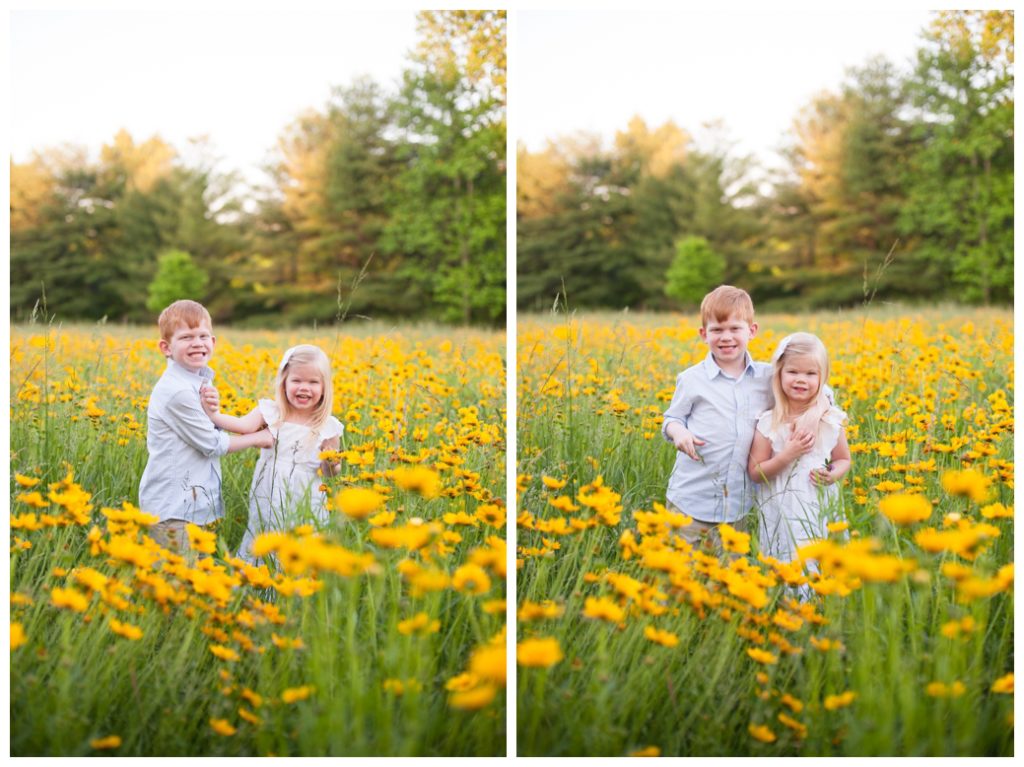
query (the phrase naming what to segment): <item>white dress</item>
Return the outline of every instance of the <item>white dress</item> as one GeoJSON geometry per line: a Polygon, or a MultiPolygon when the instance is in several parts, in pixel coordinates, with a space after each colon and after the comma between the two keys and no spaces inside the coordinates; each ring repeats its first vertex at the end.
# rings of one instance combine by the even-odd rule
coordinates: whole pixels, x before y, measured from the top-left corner
{"type": "Polygon", "coordinates": [[[252,563],[251,545],[256,536],[264,532],[286,530],[300,524],[314,522],[324,525],[327,521],[324,493],[320,490],[321,478],[317,473],[321,463],[319,455],[323,441],[342,435],[344,426],[332,415],[315,431],[306,425],[280,421],[279,408],[273,400],[260,399],[257,407],[276,440],[275,447],[261,449],[254,472],[249,498],[249,517],[246,531],[239,549],[239,556],[252,563]]]}
{"type": "MultiPolygon", "coordinates": [[[[802,455],[773,479],[759,486],[758,497],[760,524],[759,542],[762,553],[786,563],[797,559],[797,550],[811,541],[828,537],[827,524],[842,518],[839,503],[839,488],[835,484],[822,487],[815,486],[810,479],[811,469],[824,467],[838,441],[847,415],[833,405],[824,415],[813,448],[807,453],[802,455]]],[[[771,427],[772,411],[767,411],[758,418],[756,429],[770,440],[773,457],[781,452],[792,429],[792,424],[781,424],[773,431],[771,427]]]]}

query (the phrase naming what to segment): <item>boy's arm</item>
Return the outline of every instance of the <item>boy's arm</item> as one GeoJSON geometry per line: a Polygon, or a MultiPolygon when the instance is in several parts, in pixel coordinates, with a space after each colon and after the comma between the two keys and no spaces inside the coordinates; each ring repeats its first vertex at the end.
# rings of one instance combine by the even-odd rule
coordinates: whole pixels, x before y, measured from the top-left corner
{"type": "Polygon", "coordinates": [[[840,433],[837,443],[830,456],[830,465],[826,467],[816,468],[811,471],[811,481],[817,486],[826,486],[838,482],[850,469],[852,465],[851,454],[845,434],[845,428],[840,433]]]}
{"type": "Polygon", "coordinates": [[[171,397],[166,406],[166,421],[169,429],[184,442],[201,454],[210,458],[228,453],[230,440],[227,434],[217,430],[206,414],[195,391],[178,391],[171,397]]]}
{"type": "Polygon", "coordinates": [[[263,429],[252,433],[233,435],[229,437],[229,445],[226,452],[231,453],[252,447],[265,448],[272,448],[275,443],[275,439],[268,429],[263,429]]]}

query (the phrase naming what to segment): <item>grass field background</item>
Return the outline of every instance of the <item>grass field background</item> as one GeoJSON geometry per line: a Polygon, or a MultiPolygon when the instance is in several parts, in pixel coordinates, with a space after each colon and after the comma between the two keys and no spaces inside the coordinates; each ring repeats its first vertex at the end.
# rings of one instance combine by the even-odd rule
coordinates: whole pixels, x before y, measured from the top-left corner
{"type": "Polygon", "coordinates": [[[271,391],[282,351],[298,342],[319,344],[333,361],[336,415],[347,426],[340,453],[341,475],[327,482],[333,522],[323,529],[300,525],[264,542],[275,558],[269,567],[249,568],[233,557],[244,528],[255,450],[222,457],[225,519],[196,543],[208,553],[187,560],[156,548],[145,533],[153,519],[133,505],[147,457],[145,415],[149,393],[165,366],[154,328],[32,325],[12,327],[10,356],[11,514],[11,755],[502,755],[505,751],[505,346],[502,334],[421,326],[364,325],[283,334],[218,328],[213,362],[224,411],[243,415],[271,391]]]}
{"type": "Polygon", "coordinates": [[[672,397],[676,374],[706,356],[694,318],[674,315],[599,314],[520,316],[518,329],[517,740],[520,755],[1011,755],[1013,751],[1013,325],[1010,311],[942,307],[924,310],[883,307],[853,312],[759,316],[760,331],[749,346],[754,359],[768,360],[779,339],[796,329],[817,333],[829,350],[837,402],[847,414],[853,466],[840,488],[845,522],[806,555],[821,562],[821,575],[809,577],[797,564],[765,560],[758,552],[756,522],[751,536],[728,536],[726,552],[688,547],[676,533],[688,521],[661,506],[675,451],[660,435],[661,416],[672,397]],[[814,595],[804,603],[792,597],[807,583],[814,595]]]}

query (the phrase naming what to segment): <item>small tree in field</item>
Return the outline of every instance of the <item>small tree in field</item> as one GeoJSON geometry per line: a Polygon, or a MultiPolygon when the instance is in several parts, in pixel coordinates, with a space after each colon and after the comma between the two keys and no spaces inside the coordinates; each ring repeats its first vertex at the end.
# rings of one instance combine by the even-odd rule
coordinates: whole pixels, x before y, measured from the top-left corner
{"type": "Polygon", "coordinates": [[[698,305],[707,292],[722,282],[726,267],[725,258],[711,248],[704,237],[690,236],[679,241],[676,246],[676,254],[666,274],[665,294],[685,305],[698,305]]]}
{"type": "Polygon", "coordinates": [[[150,311],[158,312],[176,300],[186,299],[201,300],[208,280],[208,274],[194,263],[189,253],[180,250],[172,249],[161,252],[158,257],[158,266],[156,274],[148,289],[149,295],[146,305],[150,311]]]}

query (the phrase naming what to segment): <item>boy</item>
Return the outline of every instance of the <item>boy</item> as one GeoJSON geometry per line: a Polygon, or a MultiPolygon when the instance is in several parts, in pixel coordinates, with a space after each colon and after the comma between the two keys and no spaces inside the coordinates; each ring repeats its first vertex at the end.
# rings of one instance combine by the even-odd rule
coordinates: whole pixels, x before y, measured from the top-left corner
{"type": "Polygon", "coordinates": [[[771,383],[771,364],[752,361],[746,347],[757,331],[752,301],[746,291],[723,284],[707,295],[702,302],[700,337],[709,345],[709,353],[704,360],[679,374],[673,399],[664,415],[662,434],[679,452],[667,487],[667,507],[673,511],[681,511],[693,518],[693,523],[681,529],[683,538],[694,546],[705,533],[717,544],[718,525],[726,522],[741,532],[747,529],[746,516],[753,503],[752,485],[747,474],[747,462],[757,417],[772,406],[771,383]]]}
{"type": "Polygon", "coordinates": [[[162,312],[158,321],[161,337],[159,348],[168,361],[167,368],[153,389],[148,408],[147,446],[149,457],[139,488],[140,510],[159,516],[159,522],[151,530],[151,537],[160,545],[171,550],[184,552],[190,549],[185,524],[207,525],[223,516],[219,456],[249,447],[272,447],[274,438],[266,430],[244,435],[231,436],[217,429],[207,416],[200,401],[200,388],[211,383],[214,373],[207,365],[213,353],[215,343],[210,315],[200,303],[179,299],[162,312]]]}

